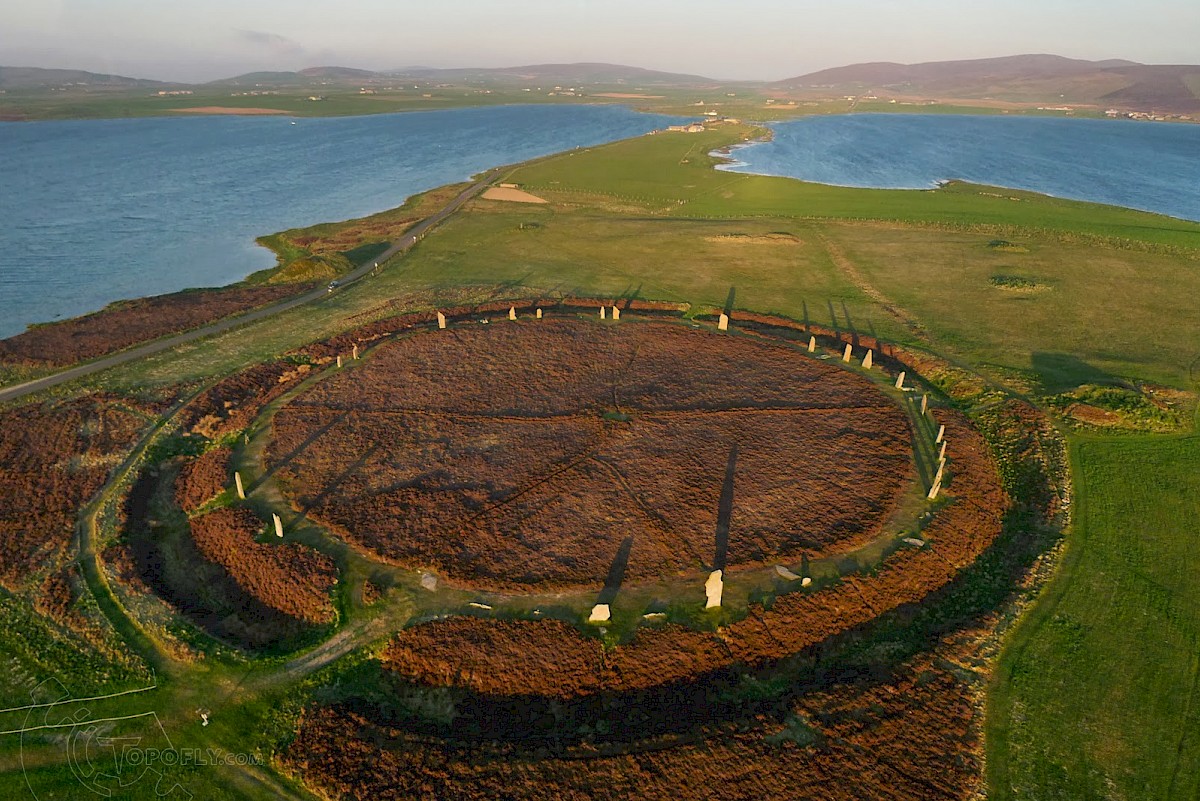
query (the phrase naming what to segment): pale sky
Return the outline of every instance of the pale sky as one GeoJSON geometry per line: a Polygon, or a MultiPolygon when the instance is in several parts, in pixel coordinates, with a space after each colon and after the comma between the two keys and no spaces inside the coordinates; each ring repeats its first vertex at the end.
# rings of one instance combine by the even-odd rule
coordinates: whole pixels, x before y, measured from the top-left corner
{"type": "Polygon", "coordinates": [[[5,0],[0,5],[0,65],[72,68],[167,80],[204,81],[261,69],[290,70],[327,64],[380,70],[413,65],[444,67],[493,67],[556,62],[596,61],[699,74],[715,78],[775,80],[861,61],[911,62],[1040,53],[1090,59],[1123,58],[1149,63],[1200,63],[1200,0],[860,0],[853,2],[786,0],[343,0],[325,3],[292,0],[5,0]]]}

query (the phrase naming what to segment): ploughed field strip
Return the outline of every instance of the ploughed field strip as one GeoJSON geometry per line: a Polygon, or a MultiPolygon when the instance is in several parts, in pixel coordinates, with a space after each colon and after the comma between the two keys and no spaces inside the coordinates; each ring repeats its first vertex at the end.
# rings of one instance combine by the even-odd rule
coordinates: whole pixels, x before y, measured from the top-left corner
{"type": "Polygon", "coordinates": [[[626,582],[714,569],[735,570],[848,552],[875,539],[916,476],[912,458],[912,432],[904,412],[868,380],[772,340],[723,335],[674,323],[637,320],[609,326],[574,318],[467,325],[386,341],[350,370],[337,371],[277,411],[265,461],[293,506],[372,557],[407,568],[431,568],[461,585],[512,591],[600,587],[629,537],[626,582]],[[722,493],[732,478],[735,503],[724,535],[717,532],[722,493]]]}

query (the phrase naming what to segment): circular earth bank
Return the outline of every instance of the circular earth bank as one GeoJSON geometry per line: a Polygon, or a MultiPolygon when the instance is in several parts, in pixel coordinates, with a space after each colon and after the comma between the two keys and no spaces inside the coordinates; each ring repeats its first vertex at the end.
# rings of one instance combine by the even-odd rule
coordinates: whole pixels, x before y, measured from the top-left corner
{"type": "Polygon", "coordinates": [[[865,377],[806,356],[786,343],[669,323],[628,320],[617,323],[548,319],[464,325],[389,341],[279,409],[266,459],[289,502],[358,548],[392,564],[435,570],[462,584],[492,589],[593,587],[607,581],[648,579],[720,567],[734,570],[843,552],[874,540],[914,476],[910,428],[904,413],[865,377]]]}

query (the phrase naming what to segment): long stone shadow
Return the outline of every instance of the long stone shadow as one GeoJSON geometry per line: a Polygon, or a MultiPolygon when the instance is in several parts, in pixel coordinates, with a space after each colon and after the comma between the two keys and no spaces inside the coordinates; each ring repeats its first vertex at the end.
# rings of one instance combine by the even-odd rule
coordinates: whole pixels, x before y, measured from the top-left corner
{"type": "Polygon", "coordinates": [[[736,298],[736,287],[731,285],[724,306],[724,313],[729,316],[733,310],[736,298]]]}
{"type": "Polygon", "coordinates": [[[734,495],[734,480],[738,451],[738,445],[734,443],[730,450],[723,484],[718,506],[713,569],[725,571],[727,562],[730,524],[732,515],[734,495]]]}
{"type": "Polygon", "coordinates": [[[289,465],[302,453],[315,443],[318,439],[348,416],[350,412],[345,412],[314,431],[295,448],[276,463],[265,470],[255,481],[251,482],[246,489],[249,494],[261,486],[285,466],[289,465]]]}
{"type": "Polygon", "coordinates": [[[354,462],[332,480],[328,482],[321,492],[306,503],[301,511],[297,512],[286,524],[289,528],[306,519],[310,511],[318,506],[336,489],[342,485],[344,481],[364,466],[383,445],[379,443],[375,443],[354,462]]]}
{"type": "Polygon", "coordinates": [[[635,536],[629,535],[622,542],[611,565],[603,587],[598,597],[598,604],[613,604],[623,581],[628,565],[635,536]]]}
{"type": "Polygon", "coordinates": [[[1031,366],[1036,373],[1045,392],[1055,394],[1068,391],[1085,384],[1111,385],[1120,383],[1114,376],[1085,362],[1072,354],[1036,351],[1031,354],[1031,366]]]}

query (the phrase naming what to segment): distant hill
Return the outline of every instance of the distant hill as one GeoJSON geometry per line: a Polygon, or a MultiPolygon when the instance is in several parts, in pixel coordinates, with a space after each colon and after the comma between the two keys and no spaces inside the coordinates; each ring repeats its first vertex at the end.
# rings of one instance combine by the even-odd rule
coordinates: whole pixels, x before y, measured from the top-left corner
{"type": "Polygon", "coordinates": [[[672,73],[635,67],[602,63],[571,63],[530,65],[502,68],[473,68],[445,69],[412,67],[388,71],[391,76],[453,81],[486,81],[594,84],[682,85],[713,84],[717,82],[710,78],[696,75],[672,73]]]}
{"type": "Polygon", "coordinates": [[[79,86],[125,88],[163,86],[165,82],[114,75],[95,73],[79,70],[0,66],[0,89],[34,89],[79,86]]]}
{"type": "Polygon", "coordinates": [[[1083,104],[1178,113],[1200,112],[1200,66],[1178,65],[1145,65],[1123,60],[1087,61],[1052,55],[1020,55],[1000,58],[903,64],[887,62],[864,63],[824,70],[770,84],[771,88],[793,91],[822,89],[861,93],[867,90],[880,96],[922,96],[964,99],[1083,104]]]}

